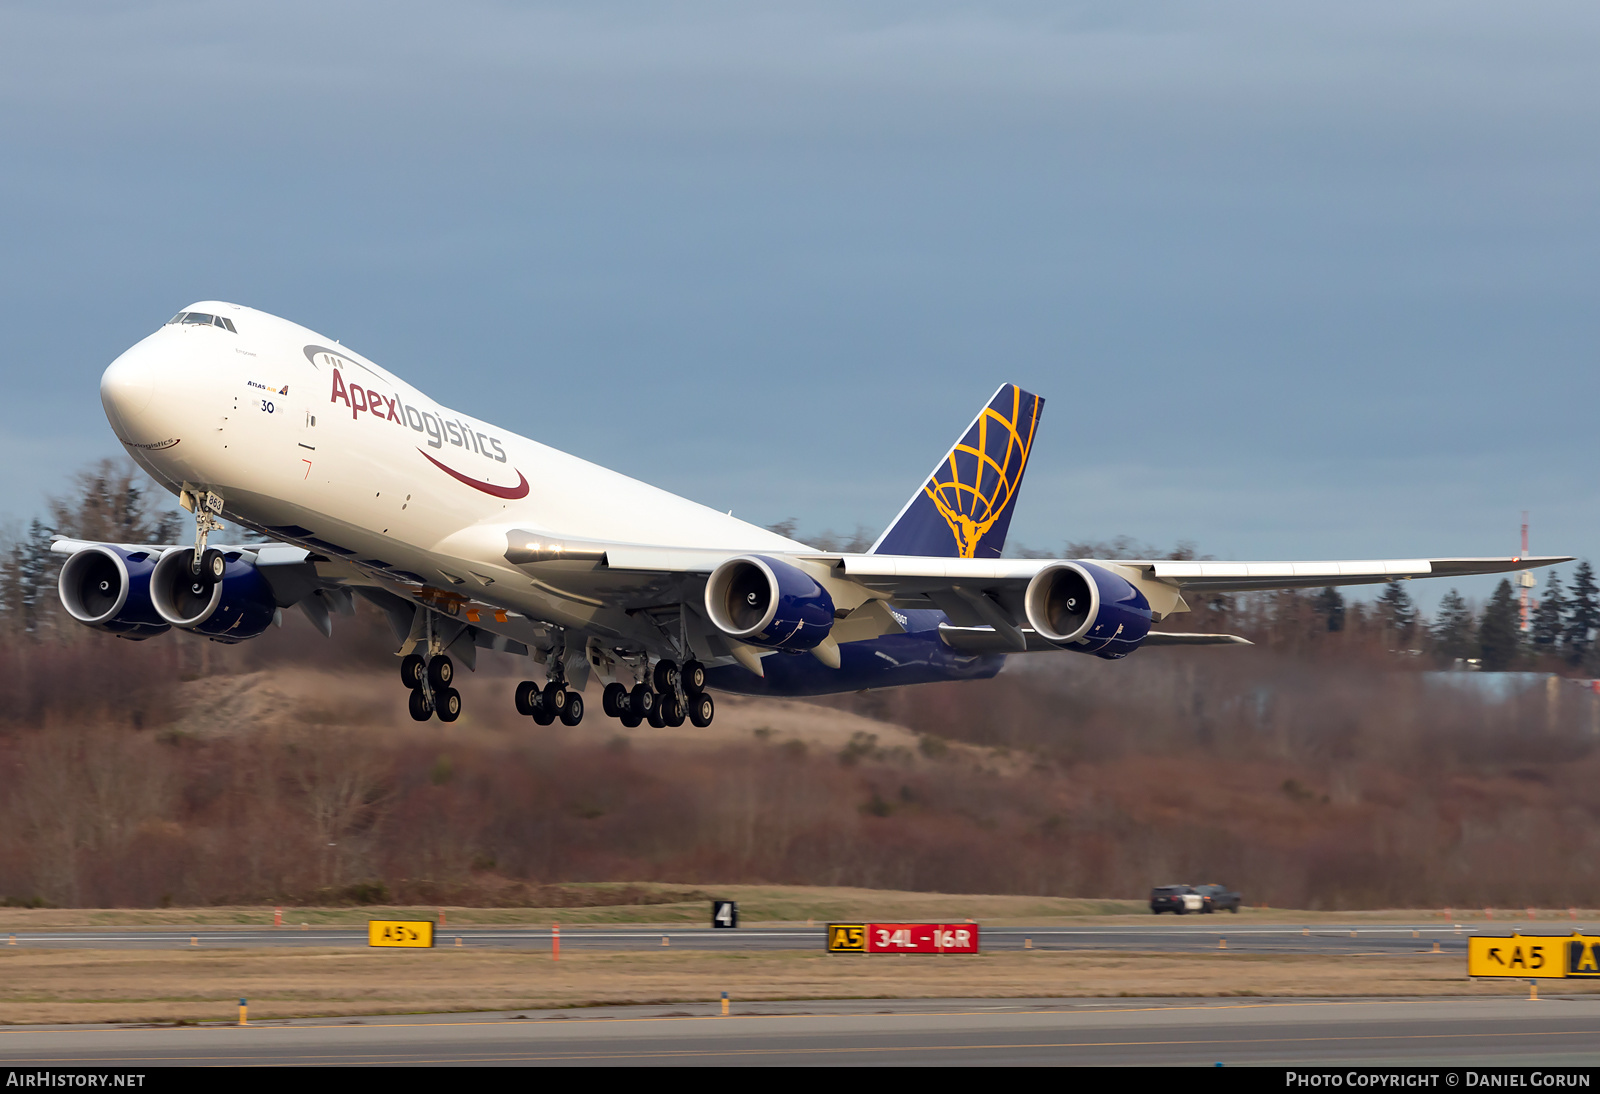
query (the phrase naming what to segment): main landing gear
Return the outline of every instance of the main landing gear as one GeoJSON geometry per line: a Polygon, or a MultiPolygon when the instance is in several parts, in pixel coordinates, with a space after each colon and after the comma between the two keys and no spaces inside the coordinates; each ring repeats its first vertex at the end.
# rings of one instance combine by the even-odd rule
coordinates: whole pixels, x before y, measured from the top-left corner
{"type": "Polygon", "coordinates": [[[566,726],[577,726],[582,721],[585,705],[581,693],[570,687],[562,675],[554,672],[542,689],[535,681],[523,681],[516,687],[515,700],[518,713],[532,717],[536,724],[543,726],[551,725],[558,717],[566,726]]]}
{"type": "Polygon", "coordinates": [[[655,728],[682,726],[686,717],[697,727],[708,727],[714,718],[715,703],[704,691],[706,670],[700,662],[692,660],[681,667],[671,660],[657,661],[649,676],[649,682],[640,682],[630,689],[618,682],[608,684],[603,694],[603,709],[608,716],[619,719],[625,727],[634,728],[646,721],[655,728]]]}
{"type": "Polygon", "coordinates": [[[450,685],[453,678],[453,664],[449,657],[440,654],[427,660],[415,653],[405,655],[401,663],[401,679],[410,690],[409,711],[415,721],[426,721],[436,713],[442,722],[454,722],[459,717],[462,703],[460,693],[450,685]]]}

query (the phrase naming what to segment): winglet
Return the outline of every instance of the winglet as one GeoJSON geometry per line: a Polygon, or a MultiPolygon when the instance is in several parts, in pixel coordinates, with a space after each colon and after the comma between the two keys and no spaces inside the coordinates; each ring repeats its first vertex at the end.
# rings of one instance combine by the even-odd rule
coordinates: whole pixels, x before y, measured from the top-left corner
{"type": "Polygon", "coordinates": [[[869,553],[964,558],[1000,558],[1011,518],[1033,443],[1044,400],[1007,383],[1000,388],[872,547],[869,553]]]}

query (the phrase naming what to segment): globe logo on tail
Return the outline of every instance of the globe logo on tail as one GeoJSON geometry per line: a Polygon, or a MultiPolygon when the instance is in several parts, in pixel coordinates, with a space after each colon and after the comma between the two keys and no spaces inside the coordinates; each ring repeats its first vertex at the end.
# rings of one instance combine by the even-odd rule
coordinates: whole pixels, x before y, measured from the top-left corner
{"type": "Polygon", "coordinates": [[[957,557],[974,558],[983,540],[1010,505],[1020,484],[1037,428],[1041,401],[1011,386],[1009,407],[1000,398],[986,408],[965,438],[954,447],[923,489],[956,539],[957,557]]]}
{"type": "Polygon", "coordinates": [[[1009,383],[1000,387],[923,482],[872,548],[871,553],[972,559],[1001,557],[1009,526],[1045,400],[1009,383]]]}

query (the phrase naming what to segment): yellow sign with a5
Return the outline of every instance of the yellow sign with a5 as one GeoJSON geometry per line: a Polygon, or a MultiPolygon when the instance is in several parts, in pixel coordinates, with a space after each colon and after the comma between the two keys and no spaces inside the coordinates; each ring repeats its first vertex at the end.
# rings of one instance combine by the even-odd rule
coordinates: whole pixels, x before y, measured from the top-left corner
{"type": "Polygon", "coordinates": [[[369,946],[386,947],[431,948],[434,944],[434,923],[430,921],[374,921],[369,921],[369,946]]]}
{"type": "Polygon", "coordinates": [[[827,941],[827,951],[834,953],[865,953],[867,948],[867,924],[841,924],[835,923],[828,926],[827,941]]]}
{"type": "Polygon", "coordinates": [[[1569,944],[1577,940],[1572,936],[1526,936],[1515,935],[1508,937],[1493,937],[1475,936],[1468,940],[1468,975],[1474,977],[1510,977],[1522,979],[1543,978],[1565,978],[1568,974],[1568,959],[1569,944]]]}

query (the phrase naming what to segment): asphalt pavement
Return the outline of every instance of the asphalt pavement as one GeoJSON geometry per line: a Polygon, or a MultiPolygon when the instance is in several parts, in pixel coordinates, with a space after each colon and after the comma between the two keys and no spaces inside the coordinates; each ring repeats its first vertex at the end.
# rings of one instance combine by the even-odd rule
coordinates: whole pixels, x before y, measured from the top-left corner
{"type": "Polygon", "coordinates": [[[866,1000],[739,1004],[723,1019],[716,1004],[598,1008],[593,1010],[272,1021],[241,1027],[80,1026],[0,1028],[0,1066],[97,1066],[139,1071],[178,1065],[596,1065],[615,1066],[798,1065],[985,1066],[1053,1064],[1210,1066],[1281,1065],[1535,1066],[1554,1070],[1600,1065],[1600,996],[1546,996],[1537,1002],[1507,999],[1223,1000],[866,1000]]]}
{"type": "MultiPolygon", "coordinates": [[[[1142,924],[981,928],[981,945],[984,950],[1109,950],[1169,953],[1199,952],[1221,947],[1268,953],[1342,955],[1431,951],[1436,941],[1443,952],[1464,953],[1471,934],[1542,934],[1595,933],[1596,924],[1559,921],[1494,924],[1394,924],[1244,925],[1229,915],[1185,918],[1161,917],[1142,924]]],[[[147,949],[198,947],[256,948],[366,946],[366,928],[285,926],[281,928],[250,927],[73,929],[19,932],[0,937],[0,944],[48,948],[147,949]]],[[[622,951],[670,947],[717,951],[822,950],[826,924],[807,925],[714,929],[707,927],[560,927],[562,948],[622,951]]],[[[436,930],[436,945],[486,947],[549,949],[553,938],[550,927],[446,927],[436,930]]]]}

